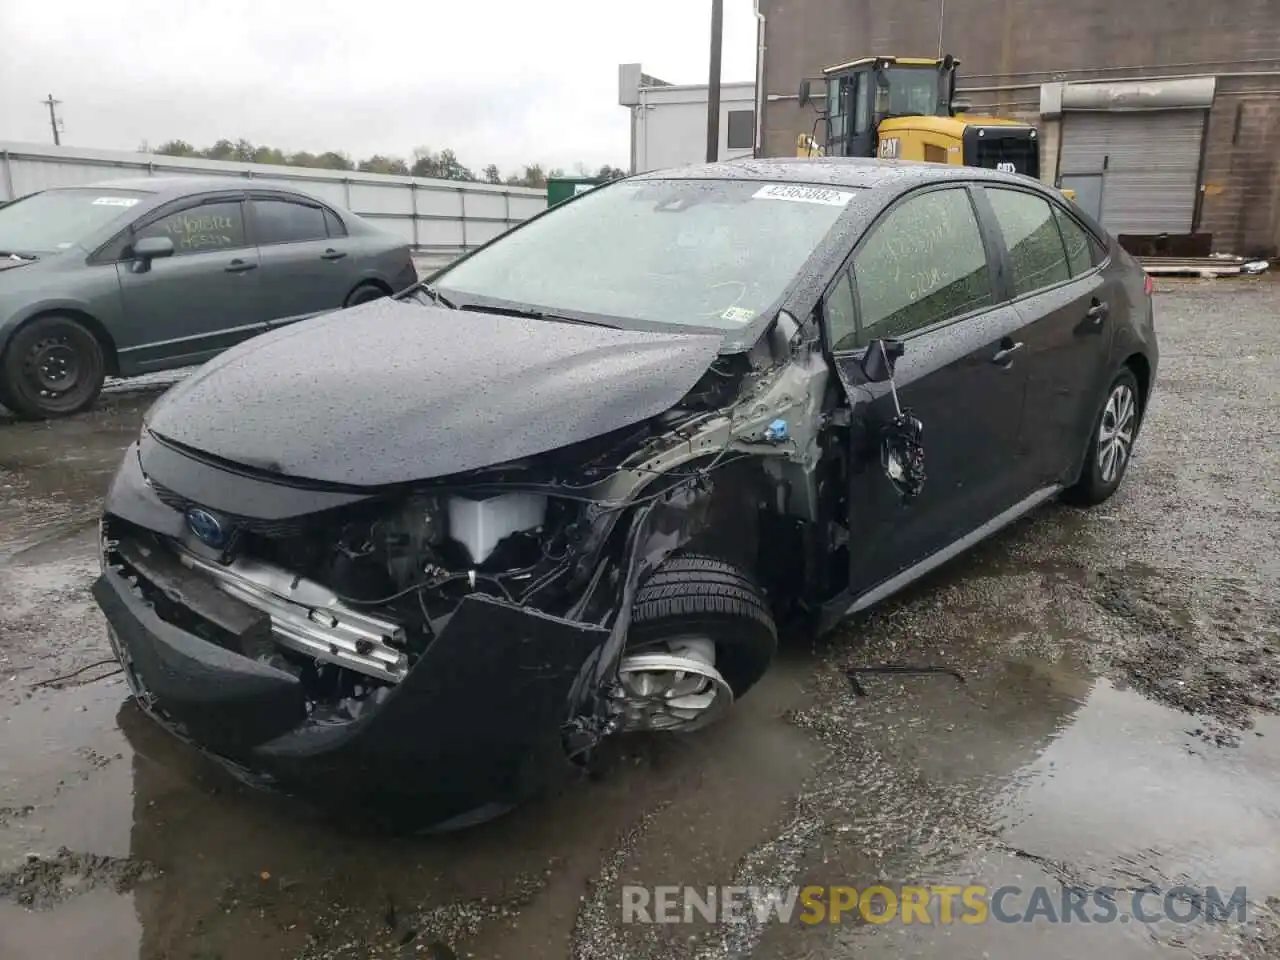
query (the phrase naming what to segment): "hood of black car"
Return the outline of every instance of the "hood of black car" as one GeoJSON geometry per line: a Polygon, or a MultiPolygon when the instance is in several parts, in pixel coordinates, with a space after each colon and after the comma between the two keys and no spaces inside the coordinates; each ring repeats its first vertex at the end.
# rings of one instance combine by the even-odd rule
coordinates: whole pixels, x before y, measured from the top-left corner
{"type": "Polygon", "coordinates": [[[542,453],[636,423],[671,408],[694,386],[718,354],[722,338],[713,334],[644,333],[439,308],[384,299],[310,320],[261,336],[223,353],[166,394],[147,414],[147,427],[158,436],[227,461],[288,476],[339,484],[376,486],[444,476],[542,453]]]}

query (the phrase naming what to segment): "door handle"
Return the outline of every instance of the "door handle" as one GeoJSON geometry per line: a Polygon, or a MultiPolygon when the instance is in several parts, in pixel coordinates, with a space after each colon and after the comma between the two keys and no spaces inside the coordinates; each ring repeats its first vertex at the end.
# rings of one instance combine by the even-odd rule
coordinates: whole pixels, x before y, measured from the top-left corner
{"type": "Polygon", "coordinates": [[[240,258],[236,258],[231,261],[225,266],[224,271],[231,273],[242,273],[257,268],[258,263],[254,261],[247,261],[240,258]]]}
{"type": "Polygon", "coordinates": [[[1090,307],[1086,312],[1086,318],[1091,321],[1094,326],[1101,325],[1109,310],[1109,303],[1094,298],[1090,307]]]}
{"type": "Polygon", "coordinates": [[[324,251],[320,256],[321,259],[330,261],[342,259],[348,254],[344,251],[340,251],[330,248],[324,251]]]}
{"type": "Polygon", "coordinates": [[[1024,346],[1023,342],[1011,343],[1006,346],[1002,342],[1002,347],[991,359],[992,363],[1002,366],[1009,366],[1012,362],[1012,356],[1024,346]]]}

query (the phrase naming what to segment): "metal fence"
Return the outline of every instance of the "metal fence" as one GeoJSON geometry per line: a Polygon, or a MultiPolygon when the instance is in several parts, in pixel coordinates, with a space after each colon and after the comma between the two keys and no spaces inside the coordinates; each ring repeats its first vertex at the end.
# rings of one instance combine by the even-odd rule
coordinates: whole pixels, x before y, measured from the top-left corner
{"type": "Polygon", "coordinates": [[[38,145],[0,142],[0,203],[43,189],[137,176],[166,175],[246,177],[265,184],[289,185],[346,208],[409,242],[421,262],[448,262],[547,208],[547,191],[521,187],[365,173],[38,145]]]}

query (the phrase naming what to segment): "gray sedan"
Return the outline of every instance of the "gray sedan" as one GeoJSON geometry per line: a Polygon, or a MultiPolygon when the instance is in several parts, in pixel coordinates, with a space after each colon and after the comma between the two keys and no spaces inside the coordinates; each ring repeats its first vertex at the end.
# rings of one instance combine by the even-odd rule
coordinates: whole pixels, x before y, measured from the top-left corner
{"type": "Polygon", "coordinates": [[[410,286],[417,279],[408,244],[346,211],[294,190],[229,181],[225,178],[152,177],[52,189],[26,196],[0,208],[0,402],[24,417],[59,417],[92,406],[106,376],[128,376],[201,363],[240,341],[283,324],[382,297],[410,286]]]}

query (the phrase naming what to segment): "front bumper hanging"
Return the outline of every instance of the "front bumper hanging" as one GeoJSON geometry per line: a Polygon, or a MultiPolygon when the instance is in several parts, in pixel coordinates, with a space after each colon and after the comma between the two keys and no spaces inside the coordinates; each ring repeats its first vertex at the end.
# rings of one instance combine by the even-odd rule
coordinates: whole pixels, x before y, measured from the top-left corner
{"type": "MultiPolygon", "coordinates": [[[[106,565],[92,590],[108,621],[111,639],[138,704],[162,725],[232,769],[240,778],[314,801],[358,811],[370,803],[393,813],[399,802],[410,802],[419,824],[443,821],[495,803],[515,804],[558,768],[567,769],[562,736],[571,712],[572,691],[587,659],[609,636],[605,629],[553,617],[480,594],[464,599],[450,621],[398,684],[385,687],[380,702],[348,722],[313,718],[303,685],[294,674],[214,643],[162,618],[120,568],[106,565]]],[[[187,589],[182,594],[187,610],[212,622],[232,620],[226,604],[239,605],[248,631],[261,612],[226,594],[217,605],[187,589]]]]}

